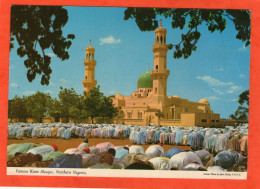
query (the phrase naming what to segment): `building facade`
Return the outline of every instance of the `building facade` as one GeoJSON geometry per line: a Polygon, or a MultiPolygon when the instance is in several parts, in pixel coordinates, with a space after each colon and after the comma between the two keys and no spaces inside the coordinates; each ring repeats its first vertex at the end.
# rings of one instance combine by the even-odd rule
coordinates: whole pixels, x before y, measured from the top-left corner
{"type": "Polygon", "coordinates": [[[187,99],[184,99],[177,96],[167,96],[167,80],[170,72],[167,68],[167,56],[168,46],[166,43],[166,36],[167,30],[163,27],[160,21],[160,27],[155,30],[155,43],[152,48],[154,56],[154,63],[153,68],[150,72],[149,69],[138,78],[137,83],[137,90],[129,96],[123,96],[117,93],[113,99],[113,105],[119,109],[119,118],[125,120],[125,123],[144,125],[154,124],[155,125],[168,125],[191,126],[205,126],[203,127],[218,126],[220,123],[220,115],[215,113],[210,109],[210,105],[207,99],[202,99],[197,102],[192,102],[187,99]]]}

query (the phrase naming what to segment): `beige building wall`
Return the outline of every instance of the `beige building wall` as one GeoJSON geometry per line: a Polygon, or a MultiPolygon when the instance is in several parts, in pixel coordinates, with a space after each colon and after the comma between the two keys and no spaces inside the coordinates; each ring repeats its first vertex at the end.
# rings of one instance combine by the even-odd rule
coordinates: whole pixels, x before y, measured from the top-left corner
{"type": "Polygon", "coordinates": [[[134,121],[137,119],[144,119],[144,124],[147,125],[150,123],[157,125],[178,124],[176,125],[182,124],[182,126],[203,126],[205,127],[218,125],[219,121],[219,114],[215,114],[210,108],[210,105],[207,99],[202,99],[197,102],[192,102],[187,99],[184,99],[177,96],[167,96],[167,80],[170,72],[167,68],[167,56],[168,46],[166,43],[166,36],[167,30],[163,28],[160,21],[160,27],[155,30],[155,42],[152,47],[154,59],[153,68],[149,73],[149,69],[138,78],[137,83],[137,90],[129,96],[124,96],[117,94],[113,100],[114,107],[117,107],[120,113],[120,118],[134,121]],[[158,111],[162,113],[162,117],[159,118],[155,115],[158,111]]]}

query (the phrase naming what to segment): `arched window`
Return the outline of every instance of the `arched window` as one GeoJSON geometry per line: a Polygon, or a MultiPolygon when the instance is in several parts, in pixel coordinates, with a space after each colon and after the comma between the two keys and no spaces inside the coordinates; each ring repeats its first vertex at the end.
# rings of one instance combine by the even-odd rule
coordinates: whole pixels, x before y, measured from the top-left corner
{"type": "Polygon", "coordinates": [[[91,54],[89,54],[89,58],[91,61],[91,54]]]}
{"type": "Polygon", "coordinates": [[[161,35],[160,40],[161,45],[163,40],[162,36],[161,35]]]}
{"type": "Polygon", "coordinates": [[[156,64],[155,69],[158,69],[158,65],[157,66],[156,64]]]}
{"type": "Polygon", "coordinates": [[[86,58],[88,59],[89,58],[89,54],[87,52],[86,58]]]}
{"type": "Polygon", "coordinates": [[[157,35],[157,43],[159,43],[159,37],[157,35]]]}
{"type": "Polygon", "coordinates": [[[157,94],[157,88],[155,88],[155,94],[157,94]]]}

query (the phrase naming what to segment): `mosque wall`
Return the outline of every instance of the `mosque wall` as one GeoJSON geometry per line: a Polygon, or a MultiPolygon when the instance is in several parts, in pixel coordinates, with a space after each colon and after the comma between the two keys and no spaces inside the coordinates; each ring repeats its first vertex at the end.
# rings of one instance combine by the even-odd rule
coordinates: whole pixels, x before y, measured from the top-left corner
{"type": "Polygon", "coordinates": [[[131,125],[135,125],[146,126],[145,120],[143,119],[112,119],[112,122],[115,124],[120,124],[131,125]]]}
{"type": "Polygon", "coordinates": [[[195,126],[196,124],[196,115],[193,113],[184,113],[186,114],[181,114],[181,125],[184,126],[195,126]]]}
{"type": "Polygon", "coordinates": [[[170,126],[168,125],[177,126],[183,126],[181,120],[177,120],[167,119],[160,119],[159,121],[159,125],[164,126],[170,126]]]}

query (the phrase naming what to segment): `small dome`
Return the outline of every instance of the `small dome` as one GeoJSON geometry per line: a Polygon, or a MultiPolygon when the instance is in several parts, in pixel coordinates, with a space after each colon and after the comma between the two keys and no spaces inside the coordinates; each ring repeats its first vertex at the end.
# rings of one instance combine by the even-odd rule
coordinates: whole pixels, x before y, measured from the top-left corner
{"type": "Polygon", "coordinates": [[[123,98],[124,97],[120,94],[116,94],[115,97],[116,98],[122,100],[123,98]]]}
{"type": "Polygon", "coordinates": [[[208,104],[209,104],[208,100],[206,99],[201,99],[200,98],[199,103],[208,104]]]}
{"type": "Polygon", "coordinates": [[[179,98],[180,98],[180,97],[176,95],[172,97],[179,98]]]}
{"type": "Polygon", "coordinates": [[[158,32],[167,32],[167,29],[163,28],[162,25],[162,21],[160,19],[160,26],[156,29],[155,30],[156,34],[158,32]]]}
{"type": "Polygon", "coordinates": [[[90,41],[90,43],[89,47],[86,48],[87,51],[94,51],[96,50],[92,47],[91,43],[91,39],[90,41]]]}
{"type": "Polygon", "coordinates": [[[151,75],[149,71],[146,71],[148,72],[142,74],[138,79],[137,84],[137,88],[153,88],[153,80],[151,75]]]}

